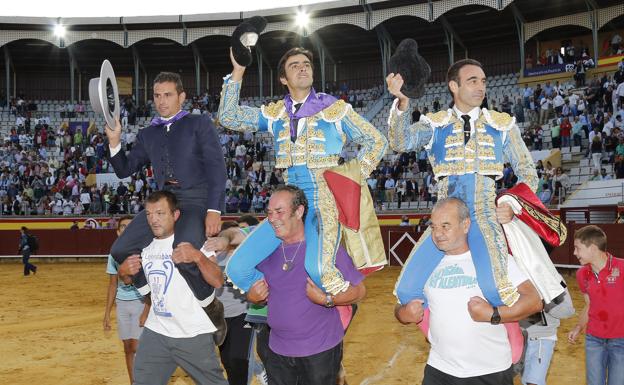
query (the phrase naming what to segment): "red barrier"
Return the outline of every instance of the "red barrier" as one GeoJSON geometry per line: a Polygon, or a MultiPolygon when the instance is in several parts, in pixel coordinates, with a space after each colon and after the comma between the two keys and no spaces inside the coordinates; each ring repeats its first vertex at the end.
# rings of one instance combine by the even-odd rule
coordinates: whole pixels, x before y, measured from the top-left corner
{"type": "MultiPolygon", "coordinates": [[[[107,255],[113,242],[116,238],[116,232],[113,230],[31,230],[30,232],[38,238],[39,248],[37,255],[57,255],[61,256],[80,255],[107,255]]],[[[0,255],[14,255],[18,254],[19,239],[20,231],[7,230],[5,231],[0,231],[0,255]]]]}

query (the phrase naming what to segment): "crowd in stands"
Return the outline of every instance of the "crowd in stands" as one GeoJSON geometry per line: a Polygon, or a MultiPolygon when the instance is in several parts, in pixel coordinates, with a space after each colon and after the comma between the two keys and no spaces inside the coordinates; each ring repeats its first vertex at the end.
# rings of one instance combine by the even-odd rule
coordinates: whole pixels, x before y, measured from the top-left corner
{"type": "MultiPolygon", "coordinates": [[[[56,129],[50,125],[50,119],[33,104],[20,97],[10,105],[17,123],[9,134],[9,140],[0,147],[0,215],[84,215],[136,213],[143,208],[143,201],[155,187],[148,168],[127,183],[122,182],[115,186],[96,183],[96,174],[112,172],[106,159],[108,148],[101,128],[92,123],[86,131],[72,127],[65,121],[56,129]]],[[[588,157],[592,159],[595,172],[591,179],[624,178],[624,59],[615,74],[591,80],[587,87],[581,89],[550,82],[534,87],[525,86],[518,98],[506,94],[498,104],[491,100],[489,107],[515,116],[517,121],[524,126],[523,139],[531,151],[545,149],[544,126],[551,125],[552,147],[582,146],[588,157]],[[603,167],[604,163],[611,164],[614,175],[609,175],[603,167]]],[[[228,176],[225,205],[226,213],[246,212],[263,213],[274,188],[285,182],[280,170],[272,168],[272,140],[268,134],[237,133],[218,128],[228,176]]],[[[430,207],[437,199],[437,187],[424,148],[416,152],[395,154],[380,164],[367,181],[378,210],[430,207]]],[[[540,179],[538,194],[545,203],[558,203],[565,197],[571,187],[569,179],[562,168],[553,169],[538,163],[537,168],[540,179]]],[[[383,90],[380,85],[364,92],[350,89],[345,82],[339,84],[328,82],[325,90],[358,108],[382,95],[383,90]]],[[[185,107],[193,114],[214,113],[218,107],[219,95],[206,94],[191,98],[185,107]]],[[[152,102],[137,107],[130,98],[122,102],[122,125],[133,124],[137,117],[152,116],[152,102]]],[[[85,115],[84,103],[60,105],[61,115],[68,118],[85,115]]],[[[498,183],[499,190],[511,187],[518,181],[512,169],[506,164],[503,178],[498,183]]],[[[418,120],[421,114],[442,109],[437,96],[430,105],[413,111],[413,120],[418,120]]],[[[124,130],[121,143],[130,150],[137,136],[132,130],[124,130]]],[[[272,101],[246,97],[241,103],[253,105],[272,101]]],[[[355,155],[344,152],[343,160],[355,155]]]]}

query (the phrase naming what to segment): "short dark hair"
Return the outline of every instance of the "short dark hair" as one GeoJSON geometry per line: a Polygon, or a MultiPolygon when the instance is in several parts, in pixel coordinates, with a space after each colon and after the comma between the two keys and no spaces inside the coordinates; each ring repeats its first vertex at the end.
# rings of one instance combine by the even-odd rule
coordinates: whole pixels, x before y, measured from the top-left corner
{"type": "Polygon", "coordinates": [[[457,61],[450,66],[447,72],[447,86],[450,93],[452,97],[454,96],[448,85],[449,81],[454,81],[461,86],[459,78],[459,72],[461,68],[467,65],[473,65],[483,69],[482,65],[479,61],[472,59],[462,59],[457,61]]]}
{"type": "Polygon", "coordinates": [[[230,228],[234,228],[234,227],[238,228],[238,226],[237,222],[233,221],[223,221],[222,224],[221,231],[226,230],[230,228]]]}
{"type": "Polygon", "coordinates": [[[607,237],[604,231],[599,227],[595,225],[589,225],[577,230],[574,234],[574,239],[577,240],[577,239],[584,245],[588,247],[593,244],[597,246],[600,251],[606,251],[607,245],[607,237]]]}
{"type": "Polygon", "coordinates": [[[21,229],[22,231],[27,232],[28,230],[29,229],[25,226],[22,226],[21,229]]]}
{"type": "Polygon", "coordinates": [[[161,72],[154,78],[153,85],[160,83],[170,82],[175,84],[177,93],[180,94],[184,91],[182,80],[179,74],[171,72],[161,72]]]}
{"type": "Polygon", "coordinates": [[[308,203],[307,198],[303,190],[298,187],[294,185],[283,185],[277,187],[273,193],[273,195],[279,192],[284,191],[288,192],[292,194],[292,198],[291,205],[293,212],[301,205],[304,207],[304,212],[302,217],[302,221],[306,221],[305,220],[308,210],[308,203]]]}
{"type": "Polygon", "coordinates": [[[148,196],[146,200],[146,204],[151,203],[156,203],[162,199],[166,200],[171,211],[173,212],[179,209],[178,201],[176,196],[172,192],[160,190],[161,191],[156,191],[152,193],[148,196]]]}
{"type": "Polygon", "coordinates": [[[117,229],[119,229],[122,222],[125,221],[132,221],[133,217],[129,215],[125,215],[118,219],[117,225],[117,229]]]}
{"type": "Polygon", "coordinates": [[[236,219],[236,221],[238,224],[242,223],[246,223],[247,225],[252,226],[259,224],[259,220],[254,216],[253,215],[245,214],[236,219]]]}
{"type": "Polygon", "coordinates": [[[309,50],[302,47],[294,47],[287,51],[281,58],[278,65],[278,78],[286,78],[286,71],[285,66],[287,61],[289,57],[301,54],[307,57],[310,62],[313,70],[313,53],[309,50]]]}

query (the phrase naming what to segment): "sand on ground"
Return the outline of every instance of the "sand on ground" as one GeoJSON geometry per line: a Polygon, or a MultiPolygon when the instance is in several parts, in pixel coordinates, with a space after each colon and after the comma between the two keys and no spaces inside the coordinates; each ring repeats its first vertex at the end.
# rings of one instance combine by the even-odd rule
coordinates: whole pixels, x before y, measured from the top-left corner
{"type": "MultiPolygon", "coordinates": [[[[33,258],[34,263],[40,265],[36,276],[23,277],[21,263],[0,263],[1,298],[4,308],[0,315],[0,383],[16,385],[81,385],[128,384],[122,344],[118,338],[113,314],[113,331],[104,332],[102,325],[108,279],[105,269],[105,262],[59,263],[39,263],[33,258]]],[[[400,270],[396,267],[389,267],[366,279],[367,297],[362,303],[345,339],[345,354],[344,361],[350,385],[387,385],[420,384],[429,346],[415,326],[404,326],[397,322],[392,314],[396,300],[391,292],[400,270]]],[[[583,337],[574,345],[568,343],[566,335],[576,323],[576,317],[562,321],[548,379],[548,385],[576,385],[584,383],[585,374],[583,337]]],[[[573,274],[567,273],[566,278],[578,313],[582,307],[582,299],[573,274]]],[[[170,383],[178,385],[194,383],[179,370],[170,383]]]]}

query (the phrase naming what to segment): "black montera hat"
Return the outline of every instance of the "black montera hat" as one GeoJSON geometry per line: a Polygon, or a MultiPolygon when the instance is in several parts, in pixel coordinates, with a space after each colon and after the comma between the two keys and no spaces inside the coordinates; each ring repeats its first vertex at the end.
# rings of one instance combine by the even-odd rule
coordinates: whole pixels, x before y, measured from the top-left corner
{"type": "Polygon", "coordinates": [[[431,69],[429,65],[425,60],[418,52],[418,45],[416,41],[412,39],[404,39],[398,46],[394,54],[389,60],[388,69],[389,73],[401,74],[404,84],[401,91],[407,96],[415,99],[421,97],[424,93],[424,87],[431,75],[431,69]]]}
{"type": "Polygon", "coordinates": [[[250,65],[253,61],[250,47],[255,45],[258,39],[259,35],[264,29],[267,23],[266,19],[260,16],[255,16],[242,22],[234,31],[231,38],[231,45],[234,57],[237,63],[246,67],[250,65]]]}

